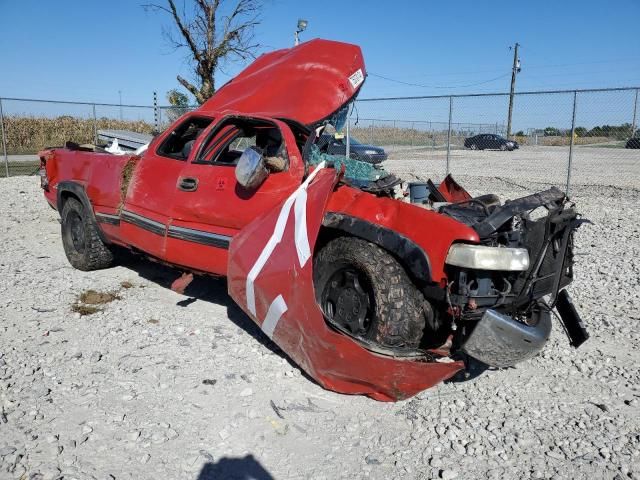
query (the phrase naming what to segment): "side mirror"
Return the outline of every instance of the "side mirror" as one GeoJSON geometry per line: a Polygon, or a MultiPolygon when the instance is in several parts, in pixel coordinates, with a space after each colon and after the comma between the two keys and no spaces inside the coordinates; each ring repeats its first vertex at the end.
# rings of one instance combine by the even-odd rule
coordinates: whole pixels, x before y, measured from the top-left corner
{"type": "Polygon", "coordinates": [[[264,158],[261,152],[254,147],[247,147],[244,151],[238,161],[235,171],[236,178],[239,184],[245,188],[251,190],[255,189],[261,185],[267,177],[269,173],[265,165],[264,158]]]}

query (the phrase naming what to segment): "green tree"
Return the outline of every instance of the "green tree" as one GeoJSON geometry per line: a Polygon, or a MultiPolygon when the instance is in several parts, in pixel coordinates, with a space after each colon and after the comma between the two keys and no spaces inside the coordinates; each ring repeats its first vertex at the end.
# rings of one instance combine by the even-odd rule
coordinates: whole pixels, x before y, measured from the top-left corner
{"type": "Polygon", "coordinates": [[[175,89],[172,89],[167,92],[166,96],[167,100],[171,106],[165,112],[170,122],[172,122],[188,111],[190,110],[189,103],[189,99],[186,94],[175,89]]]}
{"type": "Polygon", "coordinates": [[[576,127],[574,131],[577,136],[582,137],[586,136],[588,132],[588,130],[584,127],[576,127]]]}
{"type": "Polygon", "coordinates": [[[544,129],[544,136],[559,136],[561,135],[560,130],[554,127],[548,127],[544,129]]]}

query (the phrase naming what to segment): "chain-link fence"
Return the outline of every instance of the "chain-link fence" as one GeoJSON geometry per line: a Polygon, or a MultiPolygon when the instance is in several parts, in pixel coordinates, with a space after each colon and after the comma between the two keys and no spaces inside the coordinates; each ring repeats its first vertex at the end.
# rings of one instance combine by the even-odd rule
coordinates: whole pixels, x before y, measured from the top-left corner
{"type": "Polygon", "coordinates": [[[129,130],[144,133],[151,133],[158,122],[155,117],[160,110],[148,105],[122,105],[98,103],[70,102],[8,98],[0,98],[0,118],[3,164],[0,172],[0,176],[25,175],[32,174],[38,170],[39,163],[36,155],[39,150],[51,146],[63,146],[67,140],[82,144],[98,143],[98,131],[102,129],[129,130]]]}
{"type": "MultiPolygon", "coordinates": [[[[572,185],[609,185],[640,188],[640,134],[637,129],[639,88],[532,92],[516,93],[513,98],[512,133],[507,131],[510,94],[495,94],[361,99],[356,102],[350,118],[350,135],[361,143],[382,146],[388,155],[387,168],[407,179],[440,179],[450,172],[460,180],[488,182],[492,179],[501,179],[529,190],[539,190],[540,184],[555,185],[567,190],[572,185]],[[512,151],[506,139],[517,142],[519,148],[512,151]]],[[[0,119],[4,165],[0,169],[0,176],[30,174],[38,170],[37,151],[45,147],[63,145],[68,139],[78,143],[96,143],[98,129],[117,129],[148,133],[162,129],[190,108],[52,101],[0,98],[0,119]]]]}
{"type": "Polygon", "coordinates": [[[383,147],[388,155],[387,168],[407,179],[440,179],[449,173],[465,183],[480,185],[496,179],[513,184],[526,191],[539,191],[542,185],[554,185],[570,191],[571,185],[605,185],[640,188],[640,133],[638,129],[638,88],[606,89],[516,93],[513,98],[512,135],[506,131],[510,94],[488,94],[357,100],[350,121],[350,133],[360,142],[383,147]]]}

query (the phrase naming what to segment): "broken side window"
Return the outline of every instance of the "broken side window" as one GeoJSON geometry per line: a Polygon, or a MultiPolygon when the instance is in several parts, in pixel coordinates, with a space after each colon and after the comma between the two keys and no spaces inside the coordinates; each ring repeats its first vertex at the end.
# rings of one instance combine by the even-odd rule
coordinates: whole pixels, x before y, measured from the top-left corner
{"type": "Polygon", "coordinates": [[[169,134],[161,145],[157,150],[158,155],[184,161],[188,159],[190,153],[194,143],[198,137],[211,123],[214,119],[205,117],[189,117],[183,122],[173,131],[169,134]]]}

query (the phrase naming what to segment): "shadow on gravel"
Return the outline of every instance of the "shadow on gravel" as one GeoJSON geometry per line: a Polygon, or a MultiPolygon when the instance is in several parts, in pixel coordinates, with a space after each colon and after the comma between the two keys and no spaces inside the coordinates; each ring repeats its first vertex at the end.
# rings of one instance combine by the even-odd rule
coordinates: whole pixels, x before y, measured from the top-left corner
{"type": "MultiPolygon", "coordinates": [[[[226,307],[228,319],[272,352],[287,360],[292,367],[299,369],[302,375],[311,382],[316,383],[307,373],[302,370],[272,341],[263,333],[259,326],[254,323],[238,306],[228,294],[226,279],[207,276],[194,275],[193,281],[186,288],[184,294],[187,298],[176,302],[178,306],[186,308],[193,303],[199,300],[212,303],[226,307]]],[[[171,267],[131,255],[125,255],[120,260],[119,265],[136,272],[139,276],[170,290],[171,285],[183,272],[175,268],[171,267]]]]}
{"type": "MultiPolygon", "coordinates": [[[[253,321],[240,309],[227,292],[227,284],[225,279],[208,276],[194,275],[193,281],[186,287],[184,294],[187,298],[177,302],[178,306],[186,308],[197,301],[204,301],[226,307],[228,318],[236,325],[244,330],[270,350],[284,358],[286,357],[279,347],[269,339],[253,321]]],[[[141,277],[170,290],[171,285],[183,272],[178,269],[134,256],[129,256],[120,260],[120,265],[134,271],[141,277]]]]}
{"type": "Polygon", "coordinates": [[[462,359],[465,361],[466,369],[462,370],[443,383],[461,383],[474,380],[489,370],[493,370],[493,368],[471,357],[466,356],[462,359]]]}
{"type": "Polygon", "coordinates": [[[203,467],[196,480],[217,480],[226,479],[249,480],[274,480],[274,478],[251,454],[241,458],[231,458],[227,457],[221,458],[217,463],[206,463],[203,467]]]}

